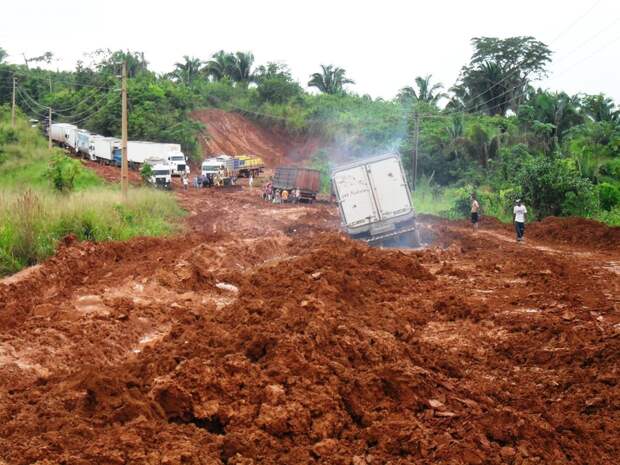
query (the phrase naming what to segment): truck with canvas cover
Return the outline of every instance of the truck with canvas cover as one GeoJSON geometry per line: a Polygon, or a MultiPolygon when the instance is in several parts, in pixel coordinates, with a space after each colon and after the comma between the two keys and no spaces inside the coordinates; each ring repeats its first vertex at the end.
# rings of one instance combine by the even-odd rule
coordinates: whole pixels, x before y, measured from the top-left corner
{"type": "Polygon", "coordinates": [[[334,192],[337,198],[343,227],[351,237],[373,243],[381,242],[391,238],[409,240],[412,245],[417,245],[419,241],[416,226],[416,216],[411,197],[399,155],[395,154],[385,154],[336,167],[332,172],[331,178],[334,192]]]}
{"type": "Polygon", "coordinates": [[[254,177],[258,177],[263,171],[265,166],[263,161],[260,157],[254,156],[244,155],[240,155],[236,157],[240,162],[239,171],[239,177],[245,177],[249,178],[250,176],[254,177]]]}
{"type": "Polygon", "coordinates": [[[320,190],[320,171],[314,169],[295,167],[278,167],[275,170],[272,182],[273,189],[280,190],[286,190],[291,192],[295,189],[299,189],[300,193],[300,201],[311,202],[315,200],[316,196],[320,190]]]}

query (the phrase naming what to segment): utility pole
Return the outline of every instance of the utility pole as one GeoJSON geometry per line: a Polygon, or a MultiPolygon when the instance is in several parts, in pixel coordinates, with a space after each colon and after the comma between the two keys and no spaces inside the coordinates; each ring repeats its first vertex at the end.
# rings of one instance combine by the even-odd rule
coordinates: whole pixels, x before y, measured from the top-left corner
{"type": "Polygon", "coordinates": [[[127,146],[128,135],[127,118],[127,72],[126,61],[123,61],[122,66],[122,81],[121,85],[122,107],[122,137],[121,148],[122,154],[121,177],[121,182],[122,200],[126,203],[128,192],[128,169],[127,146]]]}
{"type": "Polygon", "coordinates": [[[12,96],[12,128],[15,128],[16,105],[16,78],[14,75],[13,79],[12,96]]]}
{"type": "Polygon", "coordinates": [[[412,188],[414,192],[416,190],[417,182],[417,173],[418,155],[419,137],[420,125],[419,116],[419,112],[416,111],[415,114],[414,143],[414,148],[412,160],[412,167],[413,175],[412,188]]]}
{"type": "Polygon", "coordinates": [[[52,148],[52,137],[51,133],[52,117],[52,108],[48,106],[48,148],[51,152],[52,148]]]}

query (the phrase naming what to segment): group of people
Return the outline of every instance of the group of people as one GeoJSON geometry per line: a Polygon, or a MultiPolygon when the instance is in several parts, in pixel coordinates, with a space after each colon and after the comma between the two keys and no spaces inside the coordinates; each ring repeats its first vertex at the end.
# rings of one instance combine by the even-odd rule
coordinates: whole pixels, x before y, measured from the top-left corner
{"type": "Polygon", "coordinates": [[[263,195],[263,199],[270,202],[278,204],[281,203],[298,203],[301,198],[301,193],[299,188],[293,188],[290,192],[286,189],[275,189],[271,181],[264,185],[263,195]]]}
{"type": "MultiPolygon", "coordinates": [[[[521,199],[517,199],[513,208],[513,223],[515,227],[516,237],[517,242],[523,242],[524,240],[525,226],[527,210],[521,199]]],[[[470,197],[471,205],[471,221],[474,231],[478,229],[480,217],[480,206],[475,193],[472,193],[470,197]]]]}

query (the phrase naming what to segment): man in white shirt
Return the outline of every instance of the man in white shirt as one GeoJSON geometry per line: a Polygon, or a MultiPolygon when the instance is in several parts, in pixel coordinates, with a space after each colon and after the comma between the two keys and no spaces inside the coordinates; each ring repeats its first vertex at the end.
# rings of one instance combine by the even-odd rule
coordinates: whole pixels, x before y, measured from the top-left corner
{"type": "Polygon", "coordinates": [[[523,239],[525,228],[525,222],[526,218],[527,210],[520,198],[513,210],[513,221],[515,225],[516,234],[516,238],[518,242],[523,241],[523,239]]]}
{"type": "Polygon", "coordinates": [[[480,207],[479,203],[476,198],[476,194],[472,193],[470,196],[471,204],[471,210],[470,208],[471,216],[471,221],[473,230],[477,230],[478,229],[479,217],[479,211],[480,207]]]}

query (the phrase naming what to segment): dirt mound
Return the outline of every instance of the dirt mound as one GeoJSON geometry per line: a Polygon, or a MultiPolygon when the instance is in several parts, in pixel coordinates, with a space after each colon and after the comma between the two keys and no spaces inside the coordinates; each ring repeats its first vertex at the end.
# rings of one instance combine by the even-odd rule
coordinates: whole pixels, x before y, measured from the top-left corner
{"type": "Polygon", "coordinates": [[[192,114],[192,118],[204,124],[206,128],[206,135],[200,140],[205,155],[221,154],[236,155],[252,154],[260,156],[269,167],[291,164],[304,164],[320,146],[320,140],[312,137],[294,137],[279,131],[262,126],[237,113],[229,112],[218,109],[195,110],[192,114]]]}
{"type": "MultiPolygon", "coordinates": [[[[135,358],[116,366],[97,364],[69,376],[42,377],[32,386],[11,390],[0,410],[0,444],[9,463],[56,463],[277,464],[290,463],[367,464],[390,463],[450,464],[607,463],[617,452],[617,366],[620,342],[617,336],[603,336],[573,320],[590,316],[554,317],[542,321],[514,315],[507,319],[491,310],[501,302],[490,304],[471,298],[472,288],[461,296],[447,288],[454,265],[444,263],[465,253],[452,250],[409,252],[371,248],[335,233],[319,233],[288,244],[285,256],[274,255],[275,241],[246,260],[267,259],[248,269],[244,254],[248,244],[224,244],[239,258],[227,263],[218,244],[199,245],[176,262],[202,263],[199,268],[216,274],[222,266],[246,271],[237,273],[238,299],[226,307],[203,309],[179,306],[175,326],[155,345],[146,347],[135,358]],[[480,332],[482,326],[491,332],[492,350],[480,332]],[[445,261],[437,276],[429,270],[440,260],[445,261]],[[444,330],[450,337],[437,338],[444,330]]],[[[575,279],[576,267],[557,270],[552,262],[548,274],[528,276],[530,295],[550,280],[558,292],[584,292],[575,279]]],[[[538,253],[516,250],[514,260],[535,260],[538,253]]],[[[486,266],[469,272],[467,280],[488,272],[486,266]]]]}
{"type": "Polygon", "coordinates": [[[602,248],[616,249],[620,248],[620,227],[611,227],[597,221],[576,217],[561,218],[555,217],[548,217],[539,222],[533,223],[527,225],[527,236],[542,240],[594,248],[602,248]]]}

